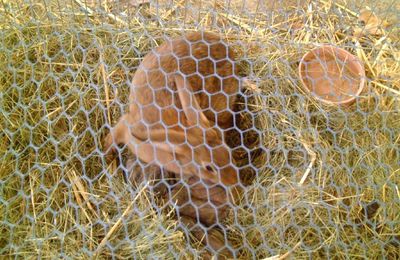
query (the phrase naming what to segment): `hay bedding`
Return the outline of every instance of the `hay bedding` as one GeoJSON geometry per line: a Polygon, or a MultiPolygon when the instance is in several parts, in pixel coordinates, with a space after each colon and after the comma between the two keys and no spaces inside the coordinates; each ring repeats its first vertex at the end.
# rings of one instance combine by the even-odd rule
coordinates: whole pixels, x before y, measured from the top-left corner
{"type": "MultiPolygon", "coordinates": [[[[243,74],[257,82],[256,86],[246,90],[238,106],[237,120],[244,146],[235,150],[239,165],[243,166],[243,180],[250,185],[236,213],[226,220],[231,240],[241,258],[285,257],[290,254],[297,258],[344,258],[349,257],[398,258],[399,236],[400,133],[399,106],[400,89],[399,50],[399,22],[388,16],[389,24],[380,35],[353,36],[354,29],[361,26],[357,20],[359,11],[349,4],[322,0],[298,6],[287,4],[284,11],[264,12],[256,9],[245,12],[233,4],[230,9],[214,3],[202,2],[201,11],[195,11],[198,6],[189,2],[178,1],[174,7],[146,5],[126,10],[99,4],[87,5],[79,1],[60,4],[54,1],[27,4],[19,1],[4,2],[0,9],[1,44],[0,51],[0,102],[2,106],[0,154],[1,158],[0,255],[9,257],[62,256],[85,258],[92,256],[125,258],[134,255],[141,257],[175,258],[178,254],[190,258],[195,250],[188,246],[171,210],[159,211],[148,205],[155,205],[158,199],[147,194],[144,185],[133,188],[125,183],[123,178],[124,164],[106,164],[99,149],[103,134],[108,132],[106,124],[114,123],[123,111],[132,74],[145,53],[162,41],[163,35],[179,35],[184,22],[187,30],[196,30],[198,26],[217,31],[228,38],[238,51],[243,74]],[[355,54],[364,62],[368,79],[367,91],[350,110],[324,106],[307,96],[299,85],[296,66],[303,53],[319,43],[333,43],[355,54]]],[[[239,134],[233,131],[230,145],[240,144],[239,134]]]]}

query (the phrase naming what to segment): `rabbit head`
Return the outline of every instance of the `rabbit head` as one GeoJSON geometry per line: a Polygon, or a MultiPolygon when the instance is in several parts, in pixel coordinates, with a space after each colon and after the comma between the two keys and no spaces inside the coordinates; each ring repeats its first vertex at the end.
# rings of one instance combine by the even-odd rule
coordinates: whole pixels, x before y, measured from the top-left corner
{"type": "MultiPolygon", "coordinates": [[[[166,130],[149,131],[150,144],[140,144],[136,153],[143,161],[150,162],[156,162],[166,169],[178,173],[182,173],[187,179],[194,176],[209,183],[216,184],[223,184],[227,186],[237,184],[238,180],[238,174],[236,169],[233,164],[230,148],[222,142],[216,142],[216,139],[208,139],[209,136],[214,136],[218,139],[218,135],[207,133],[205,142],[200,143],[199,140],[203,141],[203,134],[201,130],[194,133],[190,130],[185,133],[184,131],[177,131],[172,129],[166,130]],[[168,137],[166,139],[166,132],[168,137]]],[[[210,129],[207,131],[215,131],[210,129]]]]}

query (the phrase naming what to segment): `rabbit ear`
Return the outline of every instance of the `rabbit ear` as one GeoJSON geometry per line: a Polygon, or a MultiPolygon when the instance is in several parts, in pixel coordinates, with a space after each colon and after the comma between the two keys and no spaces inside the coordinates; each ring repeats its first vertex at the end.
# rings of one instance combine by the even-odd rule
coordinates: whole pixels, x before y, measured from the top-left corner
{"type": "Polygon", "coordinates": [[[181,75],[175,74],[175,81],[182,107],[186,116],[187,120],[192,127],[197,125],[201,126],[205,129],[211,128],[211,124],[207,118],[201,110],[201,108],[198,103],[194,95],[193,94],[193,90],[189,82],[181,75]]]}
{"type": "Polygon", "coordinates": [[[177,173],[181,173],[181,168],[178,163],[171,149],[172,148],[165,143],[158,143],[156,142],[151,144],[147,143],[143,143],[139,144],[136,150],[136,155],[143,161],[147,163],[156,163],[164,167],[165,166],[167,170],[177,173]]]}
{"type": "Polygon", "coordinates": [[[172,132],[168,131],[168,138],[165,129],[157,129],[149,131],[148,136],[151,143],[143,143],[143,140],[139,141],[140,145],[145,145],[154,146],[160,152],[167,153],[173,157],[173,151],[178,155],[184,155],[188,152],[181,146],[176,144],[186,144],[186,139],[184,131],[181,133],[175,130],[171,131],[172,132]],[[171,145],[166,142],[168,140],[170,141],[171,145]]]}
{"type": "Polygon", "coordinates": [[[148,136],[151,141],[159,142],[163,142],[170,141],[170,143],[177,144],[187,143],[188,137],[183,131],[179,131],[172,129],[166,129],[163,128],[159,129],[153,129],[149,131],[148,136]]]}

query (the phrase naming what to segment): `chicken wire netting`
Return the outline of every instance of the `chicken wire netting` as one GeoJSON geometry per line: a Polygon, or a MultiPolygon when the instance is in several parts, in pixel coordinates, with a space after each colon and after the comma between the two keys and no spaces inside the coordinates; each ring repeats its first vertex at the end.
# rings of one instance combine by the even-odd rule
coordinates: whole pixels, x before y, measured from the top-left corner
{"type": "MultiPolygon", "coordinates": [[[[0,101],[1,107],[0,178],[0,253],[1,257],[80,258],[209,258],[213,256],[247,259],[322,258],[347,258],[396,259],[400,257],[400,125],[399,0],[377,1],[235,1],[115,1],[75,0],[12,1],[2,0],[0,7],[0,101]],[[329,44],[346,50],[360,60],[365,74],[364,90],[351,105],[324,104],[306,91],[300,79],[298,68],[303,54],[323,44],[329,44]],[[109,134],[130,108],[132,112],[123,121],[129,140],[109,134]],[[132,80],[142,87],[148,83],[155,88],[142,89],[130,98],[132,80]],[[185,40],[166,45],[164,51],[154,48],[179,37],[185,40]],[[147,117],[155,119],[146,125],[129,124],[147,117]],[[223,40],[216,39],[201,31],[212,32],[223,40]],[[167,91],[156,90],[167,85],[167,91]],[[105,153],[114,149],[114,156],[105,153]]],[[[322,76],[325,84],[346,77],[325,70],[322,76]]]]}

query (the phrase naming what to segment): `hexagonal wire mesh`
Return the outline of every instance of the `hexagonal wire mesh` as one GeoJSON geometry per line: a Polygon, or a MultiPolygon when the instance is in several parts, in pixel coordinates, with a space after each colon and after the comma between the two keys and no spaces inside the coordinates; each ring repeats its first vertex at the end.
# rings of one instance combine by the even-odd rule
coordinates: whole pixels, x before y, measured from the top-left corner
{"type": "MultiPolygon", "coordinates": [[[[0,6],[1,136],[0,255],[9,257],[122,258],[208,258],[213,255],[246,259],[271,257],[281,259],[291,256],[298,258],[399,258],[400,230],[400,160],[399,5],[399,0],[375,1],[239,1],[117,1],[73,0],[13,1],[3,0],[0,6]],[[298,71],[299,62],[304,53],[325,43],[345,49],[361,60],[365,69],[365,88],[352,105],[327,105],[317,100],[302,87],[298,71]],[[115,157],[105,155],[112,150],[115,157]]],[[[315,85],[330,86],[340,78],[348,84],[359,83],[359,73],[350,77],[343,76],[343,68],[349,61],[334,59],[334,66],[328,64],[319,76],[312,79],[314,64],[306,60],[306,78],[315,85]]],[[[317,56],[318,65],[324,59],[317,56]]]]}

